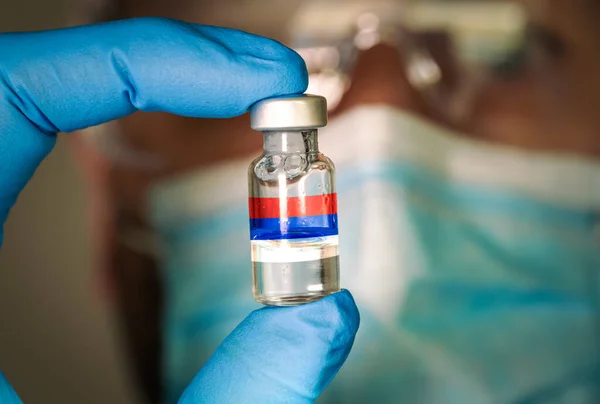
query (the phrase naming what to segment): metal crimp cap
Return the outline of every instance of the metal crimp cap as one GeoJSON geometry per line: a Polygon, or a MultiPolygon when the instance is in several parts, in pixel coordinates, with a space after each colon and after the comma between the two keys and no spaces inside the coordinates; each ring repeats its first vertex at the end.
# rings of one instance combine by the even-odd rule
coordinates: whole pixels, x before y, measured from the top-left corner
{"type": "Polygon", "coordinates": [[[325,98],[321,96],[304,94],[300,95],[292,95],[269,98],[259,101],[250,107],[251,121],[251,128],[258,131],[297,130],[323,127],[327,125],[327,102],[325,98]]]}

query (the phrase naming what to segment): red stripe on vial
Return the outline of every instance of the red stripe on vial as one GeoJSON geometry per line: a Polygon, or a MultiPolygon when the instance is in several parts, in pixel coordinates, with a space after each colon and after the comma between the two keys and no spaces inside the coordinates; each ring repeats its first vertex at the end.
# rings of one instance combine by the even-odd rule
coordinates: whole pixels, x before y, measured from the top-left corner
{"type": "Polygon", "coordinates": [[[279,218],[283,216],[292,217],[296,217],[315,216],[337,214],[337,194],[328,194],[311,196],[297,197],[288,197],[286,203],[281,203],[280,198],[249,198],[249,211],[250,219],[271,218],[279,218]],[[282,215],[279,209],[287,203],[287,215],[282,215]]]}

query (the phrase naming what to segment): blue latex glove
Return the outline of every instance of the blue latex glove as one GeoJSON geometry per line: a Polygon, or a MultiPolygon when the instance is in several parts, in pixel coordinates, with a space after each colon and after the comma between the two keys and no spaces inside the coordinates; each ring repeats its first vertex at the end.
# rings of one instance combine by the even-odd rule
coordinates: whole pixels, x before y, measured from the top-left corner
{"type": "MultiPolygon", "coordinates": [[[[0,35],[0,223],[4,223],[10,209],[40,163],[53,148],[57,132],[69,132],[125,116],[137,110],[166,112],[193,117],[230,117],[242,114],[257,100],[271,96],[303,92],[307,85],[307,75],[304,63],[298,55],[276,42],[237,31],[160,19],[138,19],[85,27],[47,32],[0,35]]],[[[311,403],[333,378],[345,360],[352,345],[359,321],[358,312],[350,293],[342,292],[312,304],[293,308],[264,308],[253,313],[226,339],[186,391],[182,399],[183,403],[311,403]]],[[[0,374],[0,403],[21,402],[0,374]]],[[[4,234],[0,228],[0,246],[4,234]]]]}

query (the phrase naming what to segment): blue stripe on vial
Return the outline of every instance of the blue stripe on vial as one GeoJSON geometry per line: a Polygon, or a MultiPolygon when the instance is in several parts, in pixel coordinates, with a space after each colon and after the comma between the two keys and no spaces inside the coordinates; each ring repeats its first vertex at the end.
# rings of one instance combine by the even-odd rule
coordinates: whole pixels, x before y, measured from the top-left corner
{"type": "Polygon", "coordinates": [[[250,236],[251,240],[269,240],[292,239],[331,236],[338,235],[338,224],[337,213],[329,215],[294,217],[283,220],[280,218],[266,218],[250,219],[250,236]]]}

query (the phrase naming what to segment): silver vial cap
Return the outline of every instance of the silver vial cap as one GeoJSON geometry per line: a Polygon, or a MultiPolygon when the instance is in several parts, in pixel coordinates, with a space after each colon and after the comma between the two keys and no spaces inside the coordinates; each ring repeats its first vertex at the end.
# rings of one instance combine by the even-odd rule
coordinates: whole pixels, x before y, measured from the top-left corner
{"type": "Polygon", "coordinates": [[[262,100],[254,104],[250,109],[252,129],[259,131],[296,130],[325,127],[327,124],[327,103],[325,97],[306,94],[294,95],[275,97],[262,100]]]}

